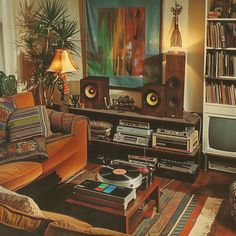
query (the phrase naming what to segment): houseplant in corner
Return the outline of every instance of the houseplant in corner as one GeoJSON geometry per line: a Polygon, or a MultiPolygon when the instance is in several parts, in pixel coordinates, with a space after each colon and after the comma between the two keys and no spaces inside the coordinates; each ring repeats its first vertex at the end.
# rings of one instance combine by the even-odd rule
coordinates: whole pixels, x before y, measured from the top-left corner
{"type": "Polygon", "coordinates": [[[64,4],[61,0],[44,0],[39,2],[35,8],[35,0],[32,4],[27,4],[27,1],[21,2],[19,14],[17,21],[17,25],[19,28],[19,35],[17,40],[17,44],[20,48],[26,58],[33,66],[33,74],[31,79],[27,83],[27,90],[35,89],[37,98],[39,103],[48,105],[52,105],[53,94],[56,87],[60,88],[62,83],[55,73],[47,72],[47,70],[52,60],[56,49],[67,48],[75,55],[79,55],[79,48],[76,44],[76,36],[79,31],[77,23],[74,19],[70,19],[64,4]]]}

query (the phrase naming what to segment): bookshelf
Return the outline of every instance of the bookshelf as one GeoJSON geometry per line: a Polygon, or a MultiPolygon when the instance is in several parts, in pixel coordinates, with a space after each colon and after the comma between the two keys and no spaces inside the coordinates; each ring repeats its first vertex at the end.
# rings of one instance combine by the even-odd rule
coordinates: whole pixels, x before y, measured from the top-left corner
{"type": "MultiPolygon", "coordinates": [[[[231,147],[227,147],[223,143],[216,147],[216,141],[209,141],[210,137],[213,133],[213,124],[211,127],[210,120],[213,119],[218,120],[222,127],[222,137],[219,137],[217,141],[221,142],[223,138],[227,139],[236,138],[228,132],[227,136],[224,131],[225,122],[231,121],[236,121],[236,22],[235,13],[223,11],[220,15],[214,10],[224,5],[220,5],[216,6],[216,4],[231,4],[231,1],[223,1],[207,0],[205,8],[205,37],[204,60],[204,79],[203,114],[203,151],[207,161],[207,156],[216,156],[220,158],[226,158],[224,160],[231,156],[236,157],[236,151],[231,147]],[[227,149],[231,149],[230,153],[227,149]]],[[[217,135],[221,134],[219,131],[217,135]]]]}

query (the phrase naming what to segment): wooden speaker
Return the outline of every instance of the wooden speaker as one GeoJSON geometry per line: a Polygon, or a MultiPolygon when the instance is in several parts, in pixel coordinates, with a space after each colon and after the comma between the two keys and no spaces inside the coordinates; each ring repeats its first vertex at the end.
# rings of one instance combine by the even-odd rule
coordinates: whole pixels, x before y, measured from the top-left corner
{"type": "Polygon", "coordinates": [[[182,53],[167,53],[166,58],[166,74],[165,79],[166,77],[165,86],[165,117],[167,117],[182,118],[183,116],[184,108],[183,110],[184,98],[184,91],[185,69],[185,53],[180,52],[182,53]]]}
{"type": "Polygon", "coordinates": [[[94,108],[99,109],[104,108],[105,104],[105,99],[109,99],[109,77],[92,76],[88,76],[80,80],[80,102],[83,103],[85,108],[94,108]]]}
{"type": "Polygon", "coordinates": [[[164,92],[164,88],[162,85],[154,84],[146,84],[148,85],[144,85],[142,92],[142,114],[154,116],[158,116],[162,117],[164,114],[164,102],[165,98],[164,97],[165,93],[164,92]]]}

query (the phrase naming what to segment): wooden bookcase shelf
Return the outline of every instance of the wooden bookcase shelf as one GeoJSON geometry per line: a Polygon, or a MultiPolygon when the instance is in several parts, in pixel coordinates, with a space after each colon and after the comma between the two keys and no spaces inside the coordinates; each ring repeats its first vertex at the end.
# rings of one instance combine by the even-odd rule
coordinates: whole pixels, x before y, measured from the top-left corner
{"type": "Polygon", "coordinates": [[[235,137],[235,130],[234,130],[235,125],[229,122],[236,120],[236,49],[236,44],[234,34],[236,26],[236,18],[231,18],[233,11],[229,14],[225,13],[224,16],[229,16],[224,18],[218,17],[212,18],[208,17],[210,13],[214,12],[217,5],[217,1],[211,0],[207,0],[205,3],[205,37],[204,60],[204,80],[203,115],[203,138],[202,142],[203,146],[203,152],[205,159],[205,165],[207,169],[207,156],[215,158],[218,157],[224,162],[229,158],[235,159],[236,154],[233,150],[235,137]],[[217,127],[221,129],[219,133],[215,133],[217,127]],[[217,125],[212,123],[217,120],[217,125]]]}

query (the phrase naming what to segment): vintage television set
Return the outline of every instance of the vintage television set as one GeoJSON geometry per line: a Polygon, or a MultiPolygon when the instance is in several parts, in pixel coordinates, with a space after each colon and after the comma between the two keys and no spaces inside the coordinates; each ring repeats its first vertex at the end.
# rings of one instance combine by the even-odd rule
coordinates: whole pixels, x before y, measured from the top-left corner
{"type": "Polygon", "coordinates": [[[204,114],[203,125],[203,151],[205,154],[214,155],[231,158],[235,158],[236,160],[236,117],[234,114],[230,115],[226,115],[220,114],[222,115],[211,113],[206,113],[204,114]]]}

